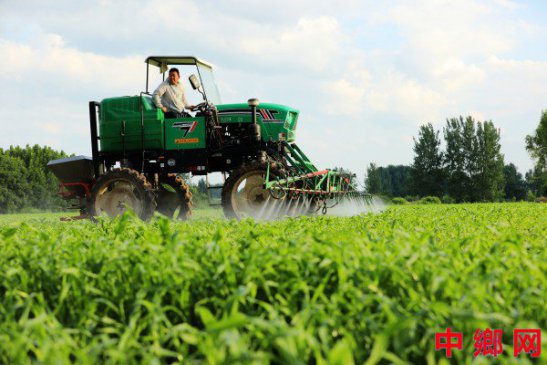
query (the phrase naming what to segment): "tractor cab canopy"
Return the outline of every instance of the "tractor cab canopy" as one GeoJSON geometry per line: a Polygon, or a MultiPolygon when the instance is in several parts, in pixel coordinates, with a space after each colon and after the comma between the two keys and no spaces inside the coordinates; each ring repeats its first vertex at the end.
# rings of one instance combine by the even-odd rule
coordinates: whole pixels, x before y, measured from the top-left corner
{"type": "MultiPolygon", "coordinates": [[[[220,94],[214,79],[213,70],[213,66],[209,63],[192,56],[150,56],[144,61],[147,65],[146,78],[146,93],[150,93],[149,87],[150,71],[150,66],[158,67],[163,80],[165,80],[165,73],[172,67],[183,66],[187,69],[190,68],[190,72],[195,73],[201,83],[201,87],[205,101],[217,105],[221,104],[220,94]],[[192,66],[196,69],[191,70],[192,66]]],[[[181,73],[181,81],[185,78],[184,71],[180,69],[181,73]]],[[[188,99],[188,92],[185,92],[186,95],[188,99]]]]}

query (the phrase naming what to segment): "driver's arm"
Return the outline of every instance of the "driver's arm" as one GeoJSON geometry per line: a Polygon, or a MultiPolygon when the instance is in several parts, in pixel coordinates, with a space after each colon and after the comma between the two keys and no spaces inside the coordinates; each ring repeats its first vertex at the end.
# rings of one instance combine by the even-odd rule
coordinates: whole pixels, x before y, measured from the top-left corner
{"type": "Polygon", "coordinates": [[[161,101],[161,97],[166,91],[165,87],[161,87],[164,85],[160,84],[157,89],[153,92],[152,97],[153,102],[156,107],[161,109],[164,112],[168,111],[166,107],[162,105],[161,101]]]}

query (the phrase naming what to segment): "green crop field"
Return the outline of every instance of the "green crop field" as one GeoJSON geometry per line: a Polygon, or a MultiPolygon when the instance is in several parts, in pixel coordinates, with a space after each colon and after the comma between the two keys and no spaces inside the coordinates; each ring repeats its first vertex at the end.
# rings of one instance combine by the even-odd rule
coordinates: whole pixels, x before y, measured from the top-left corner
{"type": "Polygon", "coordinates": [[[129,214],[114,220],[59,222],[60,215],[0,216],[0,364],[42,363],[47,364],[207,363],[348,364],[547,363],[544,331],[542,357],[534,359],[522,353],[518,359],[513,357],[513,328],[547,328],[546,293],[547,273],[547,205],[530,203],[498,204],[406,206],[393,207],[380,214],[341,218],[330,217],[289,219],[275,222],[233,221],[221,219],[218,209],[198,214],[188,222],[174,222],[160,216],[145,224],[129,214]],[[476,329],[503,329],[503,353],[498,359],[474,357],[473,336],[476,329]],[[463,350],[454,350],[450,360],[434,348],[435,333],[449,328],[463,334],[463,350]]]}

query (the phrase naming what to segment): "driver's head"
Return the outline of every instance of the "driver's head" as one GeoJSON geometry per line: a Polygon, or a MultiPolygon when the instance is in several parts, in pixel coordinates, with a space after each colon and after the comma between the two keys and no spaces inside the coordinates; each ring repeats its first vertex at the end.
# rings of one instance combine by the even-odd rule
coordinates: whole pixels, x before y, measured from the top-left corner
{"type": "Polygon", "coordinates": [[[180,74],[178,69],[176,68],[171,68],[169,71],[168,75],[169,81],[172,84],[177,85],[179,81],[180,77],[180,74]]]}

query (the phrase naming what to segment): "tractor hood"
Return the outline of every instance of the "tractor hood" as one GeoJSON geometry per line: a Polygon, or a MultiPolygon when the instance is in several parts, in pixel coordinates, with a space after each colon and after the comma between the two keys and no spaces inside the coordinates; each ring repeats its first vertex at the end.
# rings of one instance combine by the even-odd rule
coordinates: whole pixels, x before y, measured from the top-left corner
{"type": "MultiPolygon", "coordinates": [[[[263,140],[268,141],[277,141],[281,139],[285,139],[289,142],[293,142],[295,137],[295,131],[298,119],[299,111],[293,108],[279,104],[267,103],[261,103],[257,108],[257,122],[261,127],[261,132],[263,140]]],[[[251,108],[244,102],[239,104],[224,104],[216,106],[219,113],[219,119],[221,124],[238,123],[252,123],[251,112],[251,108]]]]}

